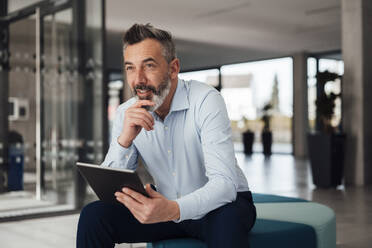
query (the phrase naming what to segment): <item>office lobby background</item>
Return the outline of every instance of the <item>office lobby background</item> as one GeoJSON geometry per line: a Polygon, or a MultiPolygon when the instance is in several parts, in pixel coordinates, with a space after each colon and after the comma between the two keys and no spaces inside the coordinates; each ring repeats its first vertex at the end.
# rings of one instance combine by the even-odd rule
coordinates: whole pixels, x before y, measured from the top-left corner
{"type": "MultiPolygon", "coordinates": [[[[339,189],[369,188],[372,182],[372,113],[370,109],[372,88],[372,0],[232,0],[179,1],[165,0],[158,1],[82,0],[2,0],[0,10],[0,221],[10,221],[75,213],[96,196],[76,170],[75,163],[79,161],[97,164],[101,163],[107,151],[110,140],[110,130],[117,106],[132,96],[126,84],[122,68],[122,34],[134,23],[148,23],[171,32],[175,39],[177,55],[181,63],[180,79],[197,79],[218,89],[224,98],[231,122],[235,152],[245,157],[242,135],[247,129],[254,133],[253,156],[263,153],[262,137],[264,106],[271,104],[272,157],[279,155],[304,161],[306,168],[310,168],[309,159],[308,134],[320,131],[315,102],[320,95],[319,74],[326,71],[341,76],[326,85],[325,91],[341,95],[336,100],[331,122],[334,129],[346,135],[343,168],[343,179],[339,189]]],[[[151,177],[140,167],[143,181],[152,181],[151,177]]],[[[312,183],[309,190],[318,189],[312,183]]]]}

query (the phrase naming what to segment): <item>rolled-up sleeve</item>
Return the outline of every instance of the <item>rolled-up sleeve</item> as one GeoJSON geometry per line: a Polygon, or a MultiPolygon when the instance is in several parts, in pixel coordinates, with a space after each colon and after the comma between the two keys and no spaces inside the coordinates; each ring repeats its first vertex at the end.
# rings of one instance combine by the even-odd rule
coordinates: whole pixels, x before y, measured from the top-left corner
{"type": "Polygon", "coordinates": [[[180,218],[177,222],[189,219],[199,219],[209,212],[217,208],[235,200],[238,186],[237,179],[237,175],[235,165],[235,158],[231,134],[230,122],[227,113],[226,107],[222,97],[218,91],[210,91],[200,104],[200,108],[197,112],[197,124],[200,129],[200,136],[202,144],[205,168],[208,181],[204,186],[195,191],[176,200],[180,208],[180,218]]]}
{"type": "Polygon", "coordinates": [[[127,148],[122,147],[117,140],[121,133],[123,126],[125,110],[126,110],[125,106],[119,106],[116,112],[112,130],[111,141],[108,152],[104,160],[101,165],[104,166],[129,169],[135,170],[137,166],[137,150],[134,144],[127,148]]]}

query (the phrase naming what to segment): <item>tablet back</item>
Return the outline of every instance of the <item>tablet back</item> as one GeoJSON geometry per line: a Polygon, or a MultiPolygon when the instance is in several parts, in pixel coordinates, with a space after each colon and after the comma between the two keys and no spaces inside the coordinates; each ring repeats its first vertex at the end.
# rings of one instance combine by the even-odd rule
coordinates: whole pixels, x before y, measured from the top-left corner
{"type": "Polygon", "coordinates": [[[96,165],[78,162],[77,161],[77,166],[79,171],[92,188],[100,200],[109,203],[117,203],[114,193],[118,191],[122,191],[122,187],[127,187],[132,189],[148,197],[148,196],[140,179],[135,171],[129,170],[119,169],[96,165]]]}

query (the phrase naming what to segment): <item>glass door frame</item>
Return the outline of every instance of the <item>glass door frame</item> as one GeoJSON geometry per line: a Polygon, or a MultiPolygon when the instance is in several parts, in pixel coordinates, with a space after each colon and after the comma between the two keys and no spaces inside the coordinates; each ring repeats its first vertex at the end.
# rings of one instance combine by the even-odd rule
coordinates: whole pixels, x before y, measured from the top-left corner
{"type": "MultiPolygon", "coordinates": [[[[44,17],[48,15],[52,15],[60,11],[68,9],[73,7],[72,1],[55,1],[45,0],[40,2],[16,11],[8,14],[0,19],[2,25],[8,28],[10,24],[29,17],[35,14],[36,28],[35,32],[36,42],[35,74],[36,80],[36,152],[35,156],[36,160],[36,199],[41,200],[42,196],[42,192],[45,186],[44,177],[44,166],[42,162],[42,145],[43,136],[42,138],[43,122],[43,100],[42,93],[41,73],[42,61],[41,59],[43,52],[44,17]]],[[[8,81],[8,74],[2,79],[8,81]]],[[[10,82],[1,82],[8,86],[10,82]]],[[[6,100],[9,97],[5,97],[6,100]]]]}
{"type": "MultiPolygon", "coordinates": [[[[0,192],[2,192],[1,183],[1,175],[3,169],[7,168],[8,150],[9,145],[7,140],[8,130],[9,65],[9,25],[14,22],[36,15],[36,93],[37,107],[36,150],[36,199],[40,200],[45,189],[44,175],[45,169],[42,159],[43,149],[42,145],[43,137],[43,96],[42,98],[43,87],[41,71],[42,65],[44,25],[44,17],[55,14],[63,10],[72,9],[72,16],[73,54],[77,59],[79,83],[84,85],[86,73],[87,74],[86,63],[90,55],[84,48],[86,40],[86,9],[90,3],[85,1],[77,0],[44,0],[21,9],[10,13],[7,12],[7,0],[5,0],[0,9],[0,25],[1,29],[0,40],[0,96],[2,109],[0,107],[0,192]]],[[[75,210],[79,209],[84,203],[86,184],[79,174],[74,169],[74,181],[73,204],[75,210]]],[[[101,26],[102,50],[102,81],[105,82],[107,77],[105,58],[105,0],[100,0],[101,8],[98,12],[101,16],[102,20],[101,26]]],[[[85,129],[85,123],[81,123],[82,117],[79,115],[78,126],[78,139],[84,143],[93,138],[88,134],[80,131],[85,129]]],[[[107,137],[108,133],[108,120],[102,119],[102,131],[103,137],[101,146],[103,152],[107,151],[108,147],[107,137]]],[[[102,107],[103,111],[102,116],[107,116],[107,97],[105,97],[107,90],[107,85],[102,83],[103,102],[102,107]]],[[[86,145],[79,148],[78,155],[80,161],[91,162],[87,156],[87,148],[86,145]]],[[[78,112],[86,106],[90,101],[82,98],[78,112]]],[[[81,88],[82,92],[87,89],[81,88]]]]}

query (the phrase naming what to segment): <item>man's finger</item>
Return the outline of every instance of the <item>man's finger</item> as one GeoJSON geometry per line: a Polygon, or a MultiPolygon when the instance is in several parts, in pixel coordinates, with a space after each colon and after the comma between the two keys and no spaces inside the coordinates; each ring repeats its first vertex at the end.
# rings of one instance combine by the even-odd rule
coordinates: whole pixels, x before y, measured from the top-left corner
{"type": "Polygon", "coordinates": [[[154,117],[146,110],[142,108],[134,108],[126,110],[129,112],[127,113],[133,114],[131,113],[136,113],[144,115],[150,119],[152,123],[153,122],[154,124],[154,117]]]}
{"type": "Polygon", "coordinates": [[[149,100],[138,100],[137,102],[132,105],[132,107],[136,107],[139,108],[143,106],[154,106],[155,104],[155,103],[149,100]]]}
{"type": "Polygon", "coordinates": [[[150,184],[146,184],[145,189],[148,194],[151,198],[160,197],[162,197],[162,195],[153,189],[152,188],[150,184]]]}
{"type": "Polygon", "coordinates": [[[143,214],[143,212],[133,209],[131,210],[130,211],[137,220],[142,223],[146,223],[144,222],[145,218],[143,214]]]}
{"type": "Polygon", "coordinates": [[[132,118],[141,119],[145,121],[146,121],[147,124],[152,127],[154,124],[154,122],[147,116],[142,113],[132,112],[131,111],[128,115],[128,118],[132,118]]]}
{"type": "Polygon", "coordinates": [[[142,194],[130,189],[131,188],[124,188],[122,189],[124,193],[128,195],[138,202],[145,204],[149,202],[150,199],[146,197],[143,195],[142,194]]]}
{"type": "Polygon", "coordinates": [[[142,210],[144,206],[143,205],[143,204],[139,202],[130,196],[124,193],[118,192],[116,192],[115,195],[117,200],[122,203],[129,209],[133,209],[142,210]]]}
{"type": "Polygon", "coordinates": [[[116,191],[115,196],[117,196],[117,200],[123,204],[133,215],[139,222],[144,223],[145,217],[144,212],[145,214],[144,208],[145,206],[140,203],[137,202],[132,198],[124,193],[117,192],[116,191]]]}
{"type": "Polygon", "coordinates": [[[142,119],[134,118],[132,118],[132,123],[137,126],[140,126],[144,128],[148,131],[152,130],[152,126],[150,126],[147,122],[142,119]]]}

